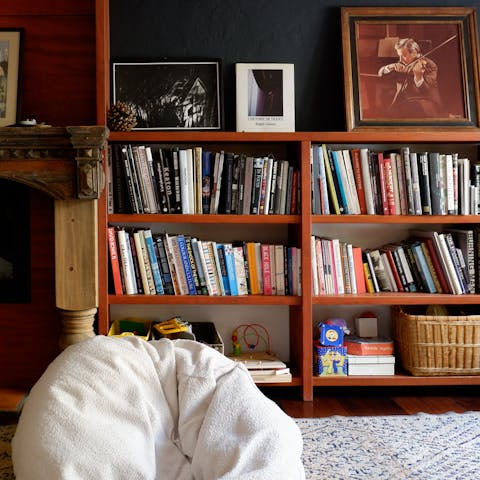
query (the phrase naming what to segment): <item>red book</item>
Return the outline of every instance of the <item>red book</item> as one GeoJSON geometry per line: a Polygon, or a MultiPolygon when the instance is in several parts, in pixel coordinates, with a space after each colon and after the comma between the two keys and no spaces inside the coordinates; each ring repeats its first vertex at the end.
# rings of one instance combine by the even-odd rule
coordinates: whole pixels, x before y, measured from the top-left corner
{"type": "Polygon", "coordinates": [[[385,188],[388,207],[388,211],[390,215],[397,215],[395,200],[394,182],[393,177],[393,173],[391,159],[389,156],[384,158],[384,162],[383,164],[384,168],[384,172],[385,188]]]}
{"type": "Polygon", "coordinates": [[[108,227],[107,231],[109,252],[111,267],[112,275],[114,286],[114,291],[116,295],[122,295],[123,291],[118,254],[116,236],[114,227],[108,227]]]}
{"type": "Polygon", "coordinates": [[[358,149],[352,149],[351,151],[352,163],[358,199],[360,207],[360,214],[367,214],[366,202],[365,197],[365,191],[363,181],[362,171],[361,167],[360,150],[358,149]]]}
{"type": "Polygon", "coordinates": [[[385,175],[385,160],[382,152],[378,152],[377,156],[378,166],[378,175],[380,186],[381,199],[382,207],[382,211],[384,215],[389,215],[390,213],[388,202],[386,186],[385,175]]]}
{"type": "Polygon", "coordinates": [[[365,275],[362,257],[362,252],[360,247],[353,246],[352,249],[353,258],[357,291],[357,294],[366,293],[366,286],[365,275]]]}
{"type": "MultiPolygon", "coordinates": [[[[297,214],[297,206],[298,184],[298,179],[299,171],[297,170],[293,170],[292,177],[292,192],[291,197],[290,214],[297,214]]],[[[287,211],[288,213],[288,208],[287,211]]]]}
{"type": "Polygon", "coordinates": [[[347,354],[354,355],[392,355],[394,352],[394,347],[393,340],[378,337],[372,338],[364,338],[353,336],[346,336],[344,339],[344,345],[347,349],[347,354]]]}
{"type": "Polygon", "coordinates": [[[271,268],[270,247],[268,244],[261,244],[262,271],[263,281],[263,295],[272,295],[272,272],[271,268]]]}

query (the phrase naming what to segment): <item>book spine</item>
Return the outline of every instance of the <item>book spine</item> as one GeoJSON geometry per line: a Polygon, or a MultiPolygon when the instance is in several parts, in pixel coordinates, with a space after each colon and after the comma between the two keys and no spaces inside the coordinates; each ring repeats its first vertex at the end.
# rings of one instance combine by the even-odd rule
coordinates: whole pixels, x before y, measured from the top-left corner
{"type": "Polygon", "coordinates": [[[135,284],[134,286],[135,281],[133,269],[133,260],[131,260],[131,257],[128,252],[130,249],[128,237],[128,234],[125,230],[121,229],[117,231],[117,235],[118,243],[123,274],[125,287],[125,293],[128,295],[135,294],[137,291],[135,284]]]}
{"type": "Polygon", "coordinates": [[[360,154],[360,149],[352,149],[352,166],[354,174],[356,188],[359,205],[360,210],[359,214],[367,214],[366,202],[365,195],[365,191],[360,154]]]}
{"type": "Polygon", "coordinates": [[[230,290],[230,295],[234,296],[238,296],[239,294],[237,280],[236,276],[235,261],[233,249],[233,245],[230,243],[226,243],[223,245],[223,249],[225,260],[225,264],[228,278],[228,282],[230,290]]]}
{"type": "Polygon", "coordinates": [[[364,189],[366,214],[373,215],[375,214],[375,207],[373,195],[372,185],[371,174],[369,166],[369,152],[367,148],[361,148],[360,151],[361,171],[364,189]]]}
{"type": "Polygon", "coordinates": [[[421,200],[422,210],[422,215],[431,215],[432,213],[431,201],[430,186],[429,174],[428,159],[428,152],[422,152],[418,154],[419,168],[419,179],[421,200]]]}
{"type": "Polygon", "coordinates": [[[224,295],[229,296],[231,295],[230,283],[226,264],[224,244],[216,243],[216,248],[218,261],[219,269],[220,274],[223,285],[224,295]]]}
{"type": "Polygon", "coordinates": [[[123,295],[123,289],[121,276],[120,265],[118,254],[117,243],[116,236],[115,227],[108,227],[107,229],[108,241],[109,253],[112,276],[114,288],[114,293],[117,295],[123,295]]]}
{"type": "Polygon", "coordinates": [[[135,293],[138,294],[144,294],[144,289],[140,271],[139,260],[137,253],[137,250],[133,233],[126,232],[127,240],[129,246],[128,251],[129,259],[133,267],[133,273],[135,293]]]}
{"type": "Polygon", "coordinates": [[[165,294],[171,295],[175,294],[172,278],[168,261],[167,257],[167,253],[165,248],[163,236],[158,234],[155,238],[155,242],[157,247],[158,255],[159,265],[161,272],[164,289],[165,294]]]}
{"type": "Polygon", "coordinates": [[[407,211],[409,215],[415,215],[415,206],[413,189],[412,178],[411,166],[410,159],[410,152],[409,147],[401,147],[401,154],[403,161],[404,170],[407,202],[407,211]]]}
{"type": "Polygon", "coordinates": [[[334,181],[333,174],[331,168],[329,154],[326,145],[322,143],[322,154],[325,168],[326,180],[328,188],[328,197],[330,201],[332,209],[332,213],[339,215],[341,212],[334,181]]]}
{"type": "Polygon", "coordinates": [[[208,290],[206,282],[205,273],[203,268],[203,264],[199,247],[198,241],[194,236],[191,240],[191,246],[197,268],[197,272],[200,288],[200,293],[198,294],[205,295],[209,295],[208,290]]]}
{"type": "Polygon", "coordinates": [[[271,268],[270,249],[268,244],[264,244],[262,243],[260,247],[261,248],[262,266],[263,290],[263,295],[272,295],[272,275],[271,268]]]}
{"type": "Polygon", "coordinates": [[[412,183],[412,189],[414,204],[414,215],[422,215],[422,203],[420,191],[420,183],[419,174],[417,152],[410,152],[410,167],[412,183]]]}
{"type": "Polygon", "coordinates": [[[245,270],[245,259],[243,251],[243,247],[239,246],[233,246],[232,248],[234,264],[235,272],[235,277],[237,284],[237,295],[248,295],[248,291],[247,278],[245,270]]]}
{"type": "Polygon", "coordinates": [[[144,229],[143,233],[150,263],[156,292],[159,296],[165,294],[164,289],[157,257],[154,247],[154,243],[151,229],[144,229]]]}
{"type": "Polygon", "coordinates": [[[168,214],[169,210],[168,199],[166,191],[165,178],[162,168],[162,163],[160,157],[161,153],[161,149],[152,150],[152,148],[148,146],[147,152],[147,156],[151,156],[151,167],[153,171],[154,179],[156,187],[157,198],[158,206],[158,212],[164,214],[168,214]]]}
{"type": "Polygon", "coordinates": [[[180,234],[175,237],[177,242],[181,261],[183,266],[183,269],[185,273],[185,277],[187,285],[187,290],[189,295],[197,295],[197,289],[195,283],[194,276],[186,243],[185,235],[180,234]]]}
{"type": "Polygon", "coordinates": [[[212,152],[210,151],[203,150],[202,155],[202,214],[210,214],[211,190],[212,181],[211,174],[211,170],[212,152]]]}
{"type": "Polygon", "coordinates": [[[170,152],[169,163],[170,161],[170,169],[172,181],[172,190],[174,202],[171,202],[171,207],[173,204],[173,209],[172,213],[182,213],[181,183],[180,174],[180,170],[179,147],[173,147],[170,152]]]}
{"type": "Polygon", "coordinates": [[[141,232],[137,231],[133,233],[135,253],[138,260],[138,264],[140,276],[142,284],[142,290],[145,295],[149,295],[155,292],[151,292],[146,270],[146,262],[140,241],[141,232]]]}

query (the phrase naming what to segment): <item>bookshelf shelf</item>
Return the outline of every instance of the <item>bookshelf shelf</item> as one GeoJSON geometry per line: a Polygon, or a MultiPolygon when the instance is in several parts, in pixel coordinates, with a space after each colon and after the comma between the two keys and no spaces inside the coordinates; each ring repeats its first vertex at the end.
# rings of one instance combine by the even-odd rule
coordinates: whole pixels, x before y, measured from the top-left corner
{"type": "Polygon", "coordinates": [[[250,224],[254,225],[259,224],[301,224],[301,219],[300,215],[232,215],[220,214],[216,215],[186,214],[169,214],[165,215],[159,214],[109,214],[109,222],[113,224],[152,223],[179,223],[183,224],[187,223],[192,224],[250,224]]]}
{"type": "Polygon", "coordinates": [[[480,304],[480,295],[476,294],[461,295],[445,294],[411,293],[384,292],[379,293],[369,293],[353,295],[349,294],[339,295],[324,295],[312,297],[312,304],[317,305],[334,305],[338,304],[361,305],[428,305],[432,304],[455,305],[471,305],[480,304]]]}
{"type": "Polygon", "coordinates": [[[301,305],[301,297],[287,296],[267,296],[261,295],[239,296],[217,296],[195,295],[191,296],[185,295],[109,295],[109,305],[123,305],[127,304],[134,305],[144,305],[148,304],[161,305],[221,305],[274,305],[297,306],[301,305]]]}
{"type": "Polygon", "coordinates": [[[479,220],[478,216],[472,215],[448,215],[444,216],[434,215],[312,215],[312,223],[327,224],[399,224],[410,225],[427,224],[431,225],[436,224],[477,224],[479,220]]]}

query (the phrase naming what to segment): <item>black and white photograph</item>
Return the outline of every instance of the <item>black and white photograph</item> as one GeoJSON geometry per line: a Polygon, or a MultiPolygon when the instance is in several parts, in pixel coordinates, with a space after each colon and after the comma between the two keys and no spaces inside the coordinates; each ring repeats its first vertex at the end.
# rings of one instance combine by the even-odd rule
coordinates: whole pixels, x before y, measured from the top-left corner
{"type": "Polygon", "coordinates": [[[236,110],[237,131],[295,131],[295,118],[294,65],[270,63],[266,64],[255,64],[236,63],[236,97],[237,101],[236,110]]]}
{"type": "Polygon", "coordinates": [[[113,62],[113,104],[120,102],[127,104],[131,107],[136,116],[137,123],[133,130],[222,130],[221,69],[220,61],[166,61],[162,62],[113,62]]]}

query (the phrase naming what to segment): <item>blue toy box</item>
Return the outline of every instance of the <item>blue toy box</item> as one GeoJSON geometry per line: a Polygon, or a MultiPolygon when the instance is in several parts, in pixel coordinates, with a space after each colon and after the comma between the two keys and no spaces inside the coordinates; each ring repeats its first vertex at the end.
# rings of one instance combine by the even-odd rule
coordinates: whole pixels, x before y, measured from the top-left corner
{"type": "Polygon", "coordinates": [[[346,376],[348,372],[348,368],[347,351],[346,347],[329,347],[321,346],[319,342],[315,340],[314,345],[314,370],[316,375],[321,376],[328,376],[332,375],[339,376],[346,376]]]}

